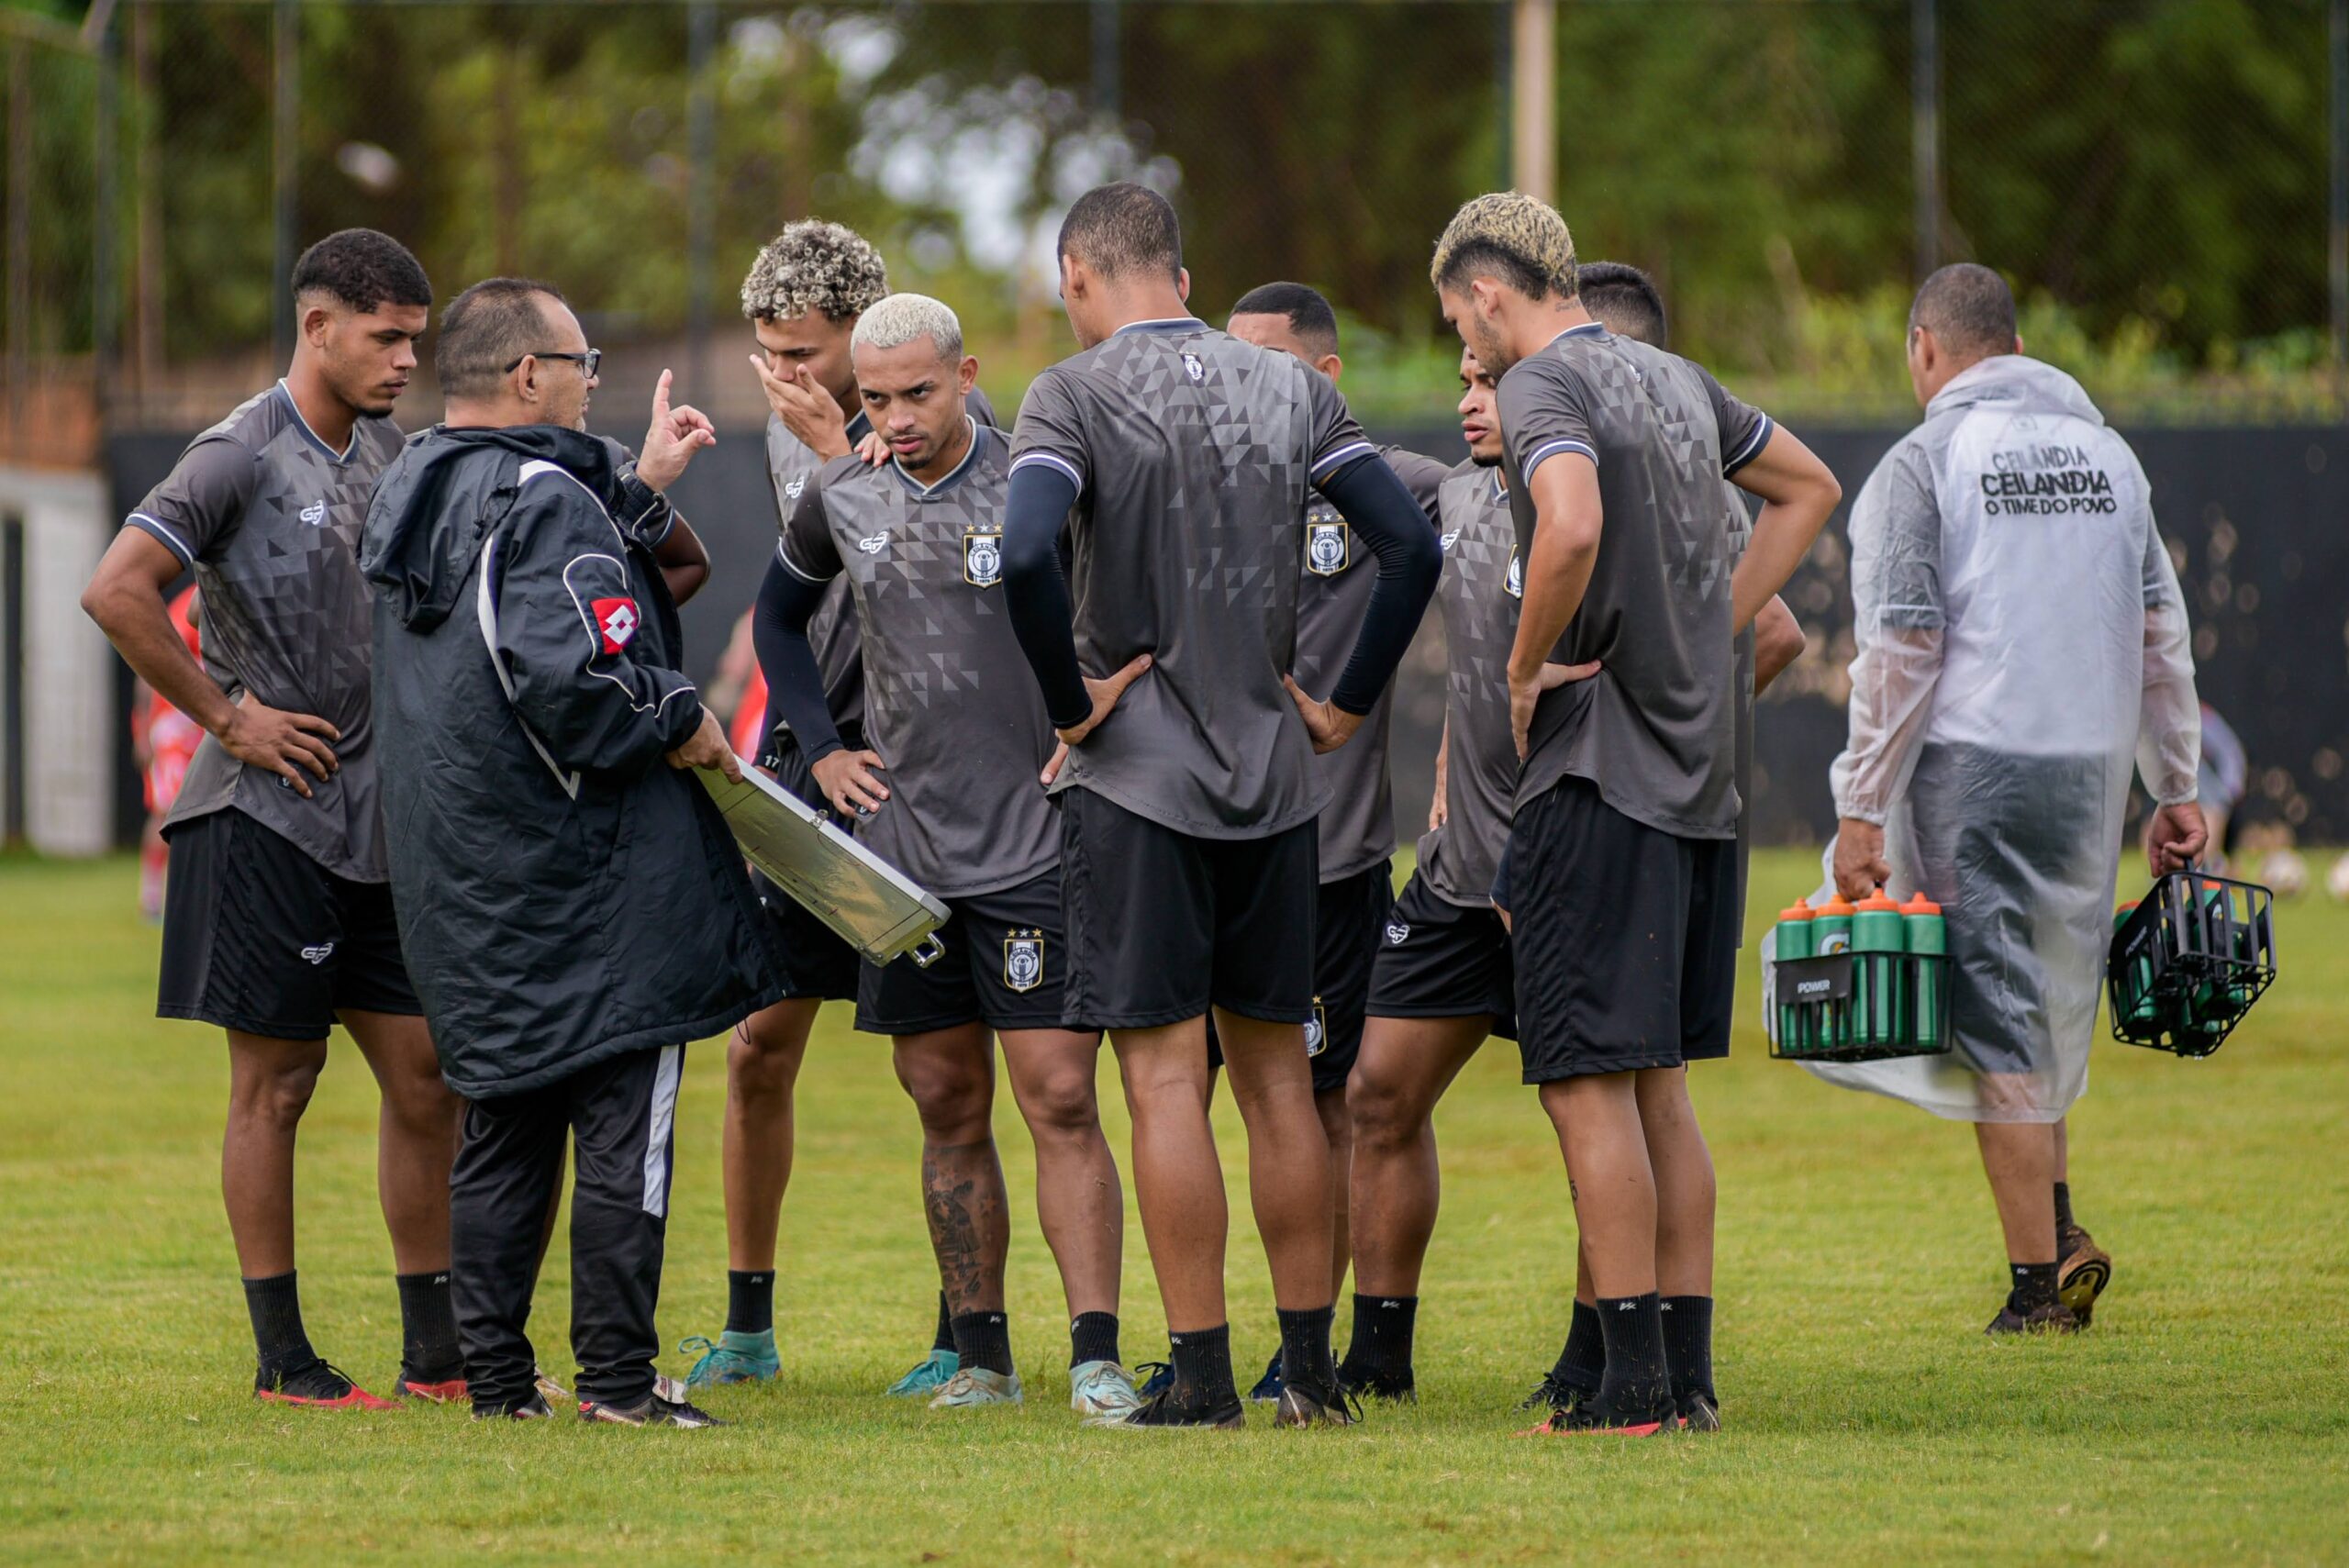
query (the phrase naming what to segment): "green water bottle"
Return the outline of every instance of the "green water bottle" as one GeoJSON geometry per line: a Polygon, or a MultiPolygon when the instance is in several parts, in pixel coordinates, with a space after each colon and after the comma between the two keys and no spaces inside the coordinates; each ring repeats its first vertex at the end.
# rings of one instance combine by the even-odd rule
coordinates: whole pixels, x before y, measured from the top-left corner
{"type": "MultiPolygon", "coordinates": [[[[1929,962],[1909,966],[1913,978],[1913,1042],[1921,1051],[1937,1051],[1943,1049],[1941,1005],[1942,965],[1929,962]]],[[[1928,899],[1920,889],[1907,904],[1900,906],[1906,951],[1911,954],[1941,957],[1947,953],[1946,921],[1940,906],[1928,899]]]]}
{"type": "Polygon", "coordinates": [[[1903,1008],[1906,988],[1901,983],[1900,955],[1905,950],[1905,933],[1899,906],[1880,888],[1855,906],[1853,921],[1852,949],[1855,954],[1854,1009],[1855,1043],[1871,1048],[1890,1048],[1904,1045],[1903,1008]]]}
{"type": "MultiPolygon", "coordinates": [[[[1821,956],[1851,952],[1854,907],[1837,892],[1817,908],[1813,925],[1813,952],[1821,956]]],[[[1851,1043],[1853,1008],[1850,1002],[1823,1002],[1812,1015],[1813,1028],[1809,1044],[1813,1050],[1831,1052],[1848,1049],[1851,1043]]]]}
{"type": "MultiPolygon", "coordinates": [[[[1810,957],[1814,949],[1814,912],[1806,900],[1798,896],[1793,906],[1780,912],[1774,940],[1774,958],[1776,962],[1810,957]]],[[[1782,1054],[1798,1054],[1807,1047],[1804,1009],[1790,1000],[1790,986],[1782,978],[1776,989],[1778,1045],[1782,1054]]]]}
{"type": "MultiPolygon", "coordinates": [[[[2149,950],[2131,960],[2125,993],[2127,1002],[2126,1021],[2137,1025],[2146,1025],[2154,1021],[2158,1008],[2154,988],[2154,961],[2149,950]]],[[[2117,906],[2112,925],[2116,935],[2128,924],[2140,906],[2132,900],[2117,906]]]]}

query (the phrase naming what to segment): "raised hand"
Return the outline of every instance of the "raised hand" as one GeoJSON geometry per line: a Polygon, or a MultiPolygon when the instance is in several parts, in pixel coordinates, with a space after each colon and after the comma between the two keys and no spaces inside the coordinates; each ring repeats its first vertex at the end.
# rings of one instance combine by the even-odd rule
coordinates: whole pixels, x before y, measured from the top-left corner
{"type": "Polygon", "coordinates": [[[664,368],[659,379],[652,402],[651,417],[637,462],[637,476],[654,491],[663,491],[680,476],[697,450],[717,444],[714,428],[707,417],[690,406],[671,406],[672,373],[664,368]]]}

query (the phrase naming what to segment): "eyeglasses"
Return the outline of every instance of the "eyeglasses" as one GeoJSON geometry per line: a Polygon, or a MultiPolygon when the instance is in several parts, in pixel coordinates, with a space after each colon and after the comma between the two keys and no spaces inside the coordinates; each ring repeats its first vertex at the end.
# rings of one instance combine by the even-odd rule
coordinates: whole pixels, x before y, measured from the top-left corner
{"type": "Polygon", "coordinates": [[[581,366],[584,378],[592,380],[596,377],[602,356],[601,350],[591,348],[582,352],[540,352],[519,356],[506,366],[500,373],[511,373],[526,358],[578,362],[581,366]]]}

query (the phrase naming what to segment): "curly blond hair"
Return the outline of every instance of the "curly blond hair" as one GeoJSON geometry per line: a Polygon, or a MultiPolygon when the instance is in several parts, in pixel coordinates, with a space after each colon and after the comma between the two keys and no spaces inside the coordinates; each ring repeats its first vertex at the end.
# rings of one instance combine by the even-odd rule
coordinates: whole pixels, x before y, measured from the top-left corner
{"type": "Polygon", "coordinates": [[[743,284],[740,295],[744,317],[753,320],[796,319],[817,310],[835,323],[852,320],[890,293],[884,261],[871,243],[841,224],[811,218],[794,222],[761,249],[743,284]]]}
{"type": "Polygon", "coordinates": [[[1574,242],[1567,224],[1554,208],[1536,198],[1515,191],[1483,195],[1463,205],[1437,241],[1430,278],[1439,290],[1456,289],[1473,275],[1491,276],[1537,301],[1554,292],[1569,299],[1578,294],[1578,272],[1574,242]]]}

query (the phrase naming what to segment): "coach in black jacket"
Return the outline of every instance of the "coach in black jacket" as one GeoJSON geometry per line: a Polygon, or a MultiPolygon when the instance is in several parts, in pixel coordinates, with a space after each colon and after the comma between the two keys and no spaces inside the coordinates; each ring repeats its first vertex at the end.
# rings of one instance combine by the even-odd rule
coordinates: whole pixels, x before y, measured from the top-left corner
{"type": "Polygon", "coordinates": [[[362,539],[361,564],[376,589],[374,688],[393,892],[403,945],[450,1084],[472,1100],[452,1181],[452,1290],[475,1414],[542,1415],[524,1321],[567,1135],[575,1135],[573,1337],[583,1416],[628,1423],[706,1424],[698,1411],[655,1397],[652,1366],[674,1103],[684,1042],[719,1032],[778,997],[776,956],[723,817],[684,766],[738,767],[719,725],[684,674],[678,618],[654,554],[674,517],[659,493],[714,436],[699,413],[668,407],[665,373],[640,466],[582,428],[597,358],[560,295],[541,284],[494,279],[464,292],[443,316],[435,354],[449,421],[413,439],[379,483],[362,539]]]}

